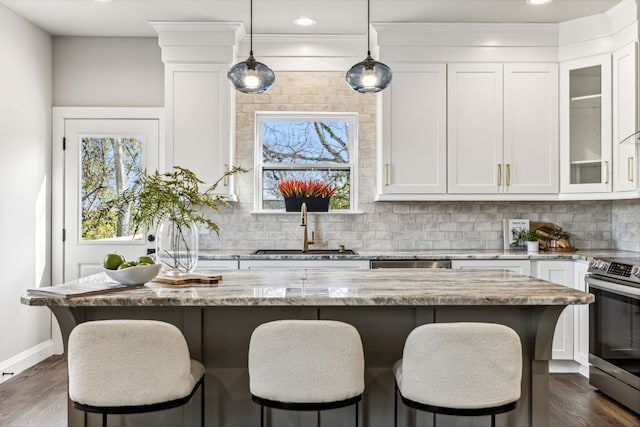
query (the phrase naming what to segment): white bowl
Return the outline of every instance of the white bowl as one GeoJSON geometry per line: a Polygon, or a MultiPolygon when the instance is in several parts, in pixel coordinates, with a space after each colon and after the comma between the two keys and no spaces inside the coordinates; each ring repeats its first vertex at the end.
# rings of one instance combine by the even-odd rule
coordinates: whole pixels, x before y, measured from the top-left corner
{"type": "Polygon", "coordinates": [[[140,285],[149,282],[159,274],[161,267],[160,263],[148,265],[134,266],[119,270],[115,270],[103,269],[106,274],[112,279],[124,285],[140,285]]]}

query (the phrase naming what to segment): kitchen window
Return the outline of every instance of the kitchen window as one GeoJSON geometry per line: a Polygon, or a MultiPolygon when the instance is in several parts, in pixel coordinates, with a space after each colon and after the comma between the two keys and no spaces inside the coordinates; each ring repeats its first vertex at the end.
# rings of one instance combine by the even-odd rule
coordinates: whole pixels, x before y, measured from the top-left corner
{"type": "Polygon", "coordinates": [[[357,113],[295,112],[256,112],[256,178],[255,205],[258,211],[269,212],[284,210],[284,200],[277,188],[278,181],[282,179],[313,180],[333,185],[336,189],[329,206],[330,211],[355,211],[357,188],[357,113]]]}

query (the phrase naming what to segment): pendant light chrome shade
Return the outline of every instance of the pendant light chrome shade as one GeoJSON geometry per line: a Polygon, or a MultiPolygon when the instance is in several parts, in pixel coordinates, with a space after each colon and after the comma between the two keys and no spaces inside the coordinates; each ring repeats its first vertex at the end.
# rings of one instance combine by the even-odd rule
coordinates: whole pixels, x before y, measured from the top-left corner
{"type": "Polygon", "coordinates": [[[245,93],[262,93],[268,90],[273,84],[275,80],[275,74],[269,67],[262,63],[255,60],[253,53],[252,38],[253,40],[252,7],[253,0],[250,1],[250,54],[247,60],[236,64],[229,69],[227,76],[229,80],[236,90],[245,93]]]}
{"type": "Polygon", "coordinates": [[[384,90],[390,83],[392,79],[392,70],[385,64],[374,60],[371,55],[370,50],[370,38],[369,34],[370,14],[370,0],[367,0],[367,41],[368,47],[367,56],[363,61],[356,64],[349,69],[346,74],[346,83],[355,91],[361,93],[374,93],[384,90]]]}

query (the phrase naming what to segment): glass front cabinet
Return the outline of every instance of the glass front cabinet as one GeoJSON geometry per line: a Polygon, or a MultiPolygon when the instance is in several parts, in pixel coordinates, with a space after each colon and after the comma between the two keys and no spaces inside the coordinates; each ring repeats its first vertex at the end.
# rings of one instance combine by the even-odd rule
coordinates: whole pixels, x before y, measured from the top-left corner
{"type": "Polygon", "coordinates": [[[561,113],[561,148],[561,192],[566,193],[599,192],[610,192],[612,188],[612,169],[611,158],[612,154],[611,133],[611,55],[601,55],[563,62],[560,69],[561,113]]]}

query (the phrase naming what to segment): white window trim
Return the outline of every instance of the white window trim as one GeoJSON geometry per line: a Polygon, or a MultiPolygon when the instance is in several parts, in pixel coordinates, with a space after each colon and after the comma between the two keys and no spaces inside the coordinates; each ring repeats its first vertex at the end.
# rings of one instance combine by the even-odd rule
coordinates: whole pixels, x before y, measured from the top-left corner
{"type": "MultiPolygon", "coordinates": [[[[358,112],[325,112],[303,111],[290,112],[278,111],[256,111],[254,119],[254,142],[255,140],[254,155],[254,212],[259,213],[284,213],[284,210],[266,209],[262,209],[262,178],[263,174],[262,149],[262,140],[260,130],[260,123],[266,119],[273,120],[295,120],[312,119],[328,120],[333,119],[351,121],[353,130],[352,137],[349,143],[349,162],[344,164],[350,169],[350,210],[336,210],[328,212],[341,214],[348,213],[354,213],[358,211],[358,202],[357,198],[358,190],[358,112]]],[[[287,165],[282,169],[312,169],[305,165],[287,165]]]]}

